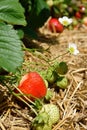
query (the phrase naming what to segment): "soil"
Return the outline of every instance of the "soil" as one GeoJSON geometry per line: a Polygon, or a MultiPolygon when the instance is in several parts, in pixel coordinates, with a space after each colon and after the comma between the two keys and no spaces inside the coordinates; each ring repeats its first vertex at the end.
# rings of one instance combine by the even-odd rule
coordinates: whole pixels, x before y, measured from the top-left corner
{"type": "MultiPolygon", "coordinates": [[[[55,104],[59,107],[60,111],[60,120],[54,125],[52,130],[87,130],[87,27],[83,25],[72,30],[66,29],[61,33],[52,33],[47,30],[45,26],[40,29],[39,28],[38,36],[39,36],[38,40],[33,40],[29,41],[29,48],[33,49],[37,49],[33,51],[32,52],[27,50],[25,52],[25,60],[23,64],[23,70],[27,70],[25,71],[27,72],[31,70],[37,70],[37,69],[41,70],[46,69],[47,65],[47,61],[48,59],[52,60],[56,58],[57,61],[63,61],[67,63],[68,67],[68,72],[66,75],[69,81],[69,83],[66,89],[65,90],[59,89],[59,91],[54,91],[54,95],[51,100],[50,103],[54,103],[55,104]],[[69,43],[75,43],[80,53],[77,55],[72,55],[66,52],[69,43]]],[[[0,130],[31,130],[31,122],[33,118],[32,113],[28,106],[21,102],[19,104],[19,100],[15,99],[13,95],[9,94],[9,93],[4,85],[0,85],[1,90],[0,93],[0,130]]]]}

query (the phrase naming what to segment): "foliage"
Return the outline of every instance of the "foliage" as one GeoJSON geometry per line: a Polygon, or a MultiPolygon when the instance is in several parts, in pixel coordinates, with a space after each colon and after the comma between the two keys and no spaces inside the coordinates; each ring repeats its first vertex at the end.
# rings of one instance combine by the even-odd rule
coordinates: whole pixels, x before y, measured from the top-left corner
{"type": "Polygon", "coordinates": [[[47,80],[47,81],[50,85],[55,84],[55,88],[60,88],[65,89],[67,87],[68,83],[68,81],[66,77],[65,76],[66,72],[67,74],[68,68],[68,67],[66,63],[64,62],[59,62],[55,61],[53,64],[48,67],[49,68],[45,70],[40,72],[41,76],[46,80],[47,80]]]}
{"type": "Polygon", "coordinates": [[[75,12],[79,10],[79,5],[83,5],[86,6],[87,2],[86,4],[80,0],[76,1],[70,0],[46,0],[47,4],[49,5],[52,17],[60,17],[64,16],[73,17],[75,13],[75,12]],[[51,5],[49,4],[52,3],[51,5]]]}
{"type": "Polygon", "coordinates": [[[12,25],[8,25],[4,23],[0,23],[0,66],[6,70],[12,72],[14,72],[16,68],[16,67],[20,66],[23,60],[23,52],[21,50],[21,44],[22,44],[18,36],[16,31],[14,30],[12,25]]]}
{"type": "MultiPolygon", "coordinates": [[[[26,73],[28,69],[20,69],[20,66],[22,66],[24,53],[23,55],[23,44],[21,39],[27,36],[28,38],[32,37],[33,38],[37,38],[37,36],[36,32],[39,27],[43,26],[44,22],[47,20],[50,15],[53,17],[60,17],[65,15],[70,17],[74,15],[74,12],[78,10],[78,8],[76,4],[71,2],[73,1],[71,0],[50,0],[53,2],[50,7],[47,1],[49,0],[0,0],[0,71],[3,69],[7,71],[8,72],[13,72],[8,75],[2,76],[4,75],[0,75],[0,83],[8,88],[9,92],[18,98],[22,101],[29,107],[33,110],[33,112],[37,115],[35,121],[36,122],[35,126],[35,128],[37,124],[37,129],[42,129],[43,126],[43,130],[47,129],[51,130],[52,125],[56,123],[58,121],[59,117],[59,110],[57,110],[55,106],[55,110],[54,106],[49,106],[50,109],[45,112],[47,113],[38,113],[45,101],[49,103],[53,95],[53,91],[58,89],[65,89],[68,85],[68,80],[66,76],[67,70],[68,72],[68,67],[66,63],[62,61],[63,62],[55,62],[55,57],[52,61],[48,60],[44,60],[47,62],[47,66],[48,65],[44,71],[39,70],[40,75],[42,76],[46,84],[47,93],[45,97],[41,100],[38,99],[38,96],[34,103],[32,100],[28,98],[28,96],[21,91],[19,95],[17,95],[14,90],[11,89],[11,85],[12,87],[14,83],[15,85],[13,86],[18,86],[18,80],[19,82],[21,76],[25,74],[26,73]],[[49,120],[51,120],[51,124],[50,126],[48,122],[49,120]],[[36,111],[34,108],[37,108],[37,113],[36,111]],[[56,111],[53,113],[52,109],[56,111]],[[57,117],[54,120],[53,117],[57,117]],[[42,123],[46,125],[42,126],[42,123]],[[54,89],[51,92],[50,90],[54,89]],[[20,94],[21,94],[23,95],[21,97],[20,94]],[[46,117],[46,120],[42,120],[45,119],[46,117]],[[51,115],[48,114],[51,113],[51,115]],[[12,74],[15,73],[14,75],[12,74]]],[[[76,47],[74,49],[72,45],[71,48],[69,48],[68,52],[73,52],[71,53],[77,55],[77,51],[79,54],[79,52],[76,47]]],[[[26,86],[26,83],[28,83],[28,79],[27,81],[24,85],[26,86]]],[[[49,108],[47,107],[48,108],[43,107],[46,108],[43,110],[45,110],[49,108]]],[[[40,83],[37,79],[38,84],[40,83]]],[[[34,83],[34,80],[31,81],[34,83]]],[[[40,87],[37,88],[40,90],[40,87]]],[[[14,89],[18,89],[18,87],[16,88],[14,89]]],[[[30,63],[26,64],[29,65],[30,63]]],[[[35,65],[34,68],[36,69],[35,65]]],[[[35,63],[36,65],[36,60],[35,63]]]]}
{"type": "Polygon", "coordinates": [[[25,9],[25,13],[27,22],[27,26],[24,28],[23,29],[26,35],[27,36],[31,38],[35,38],[36,40],[37,36],[36,31],[39,27],[43,26],[43,25],[48,18],[49,18],[50,14],[50,9],[46,2],[43,0],[20,0],[20,1],[25,9]]]}
{"type": "Polygon", "coordinates": [[[13,27],[13,25],[21,25],[25,26],[26,24],[24,13],[24,9],[18,1],[19,0],[9,0],[11,1],[7,0],[0,0],[0,67],[6,70],[7,71],[11,72],[15,72],[16,68],[20,66],[21,66],[21,64],[23,60],[23,56],[22,47],[21,48],[22,43],[21,40],[20,40],[16,30],[13,27]]]}
{"type": "Polygon", "coordinates": [[[4,21],[11,24],[22,25],[26,25],[26,23],[24,15],[24,9],[18,1],[19,0],[14,0],[16,1],[12,0],[8,1],[10,0],[0,0],[0,20],[4,21]]]}
{"type": "Polygon", "coordinates": [[[58,17],[66,15],[67,16],[73,16],[75,11],[78,11],[78,2],[73,2],[72,0],[14,0],[0,0],[0,28],[1,26],[0,31],[0,51],[2,51],[2,53],[0,53],[0,58],[2,59],[0,63],[0,67],[10,72],[15,72],[18,67],[21,66],[22,61],[23,61],[22,42],[23,41],[19,40],[25,36],[29,38],[37,38],[36,30],[40,27],[43,26],[44,22],[50,17],[48,16],[58,17]],[[10,51],[8,50],[10,50],[15,53],[13,54],[11,54],[12,61],[11,62],[9,56],[10,51]],[[14,36],[12,37],[11,31],[14,32],[14,36]],[[51,6],[48,4],[52,1],[51,6]],[[13,63],[16,59],[17,61],[18,62],[13,63]],[[5,40],[4,39],[2,43],[2,38],[6,39],[5,40]],[[9,36],[9,34],[12,38],[12,39],[9,36]],[[3,35],[2,37],[2,33],[3,31],[3,35]],[[7,57],[3,56],[6,55],[7,57]],[[13,44],[11,45],[8,44],[13,44]],[[49,1],[49,3],[47,2],[49,1]],[[8,29],[8,33],[7,31],[8,29]],[[18,37],[19,35],[19,39],[18,37]],[[9,25],[11,26],[8,26],[9,25]],[[4,48],[6,49],[3,49],[4,48]]]}
{"type": "Polygon", "coordinates": [[[49,8],[45,2],[43,1],[45,0],[33,0],[35,1],[30,0],[22,1],[20,0],[20,2],[17,0],[0,0],[0,67],[6,70],[7,71],[11,72],[15,72],[18,67],[22,65],[21,64],[23,61],[22,40],[21,42],[20,38],[23,38],[23,32],[29,36],[36,38],[36,36],[35,32],[32,31],[32,29],[35,29],[41,26],[42,26],[45,21],[49,16],[49,8]],[[17,32],[15,29],[18,29],[18,34],[17,32]],[[43,18],[43,14],[45,14],[44,16],[43,18]],[[26,26],[26,23],[28,25],[26,26]],[[22,26],[18,26],[21,25],[23,25],[22,26]],[[26,27],[21,27],[24,26],[26,27]],[[25,19],[26,17],[26,21],[25,19]]]}

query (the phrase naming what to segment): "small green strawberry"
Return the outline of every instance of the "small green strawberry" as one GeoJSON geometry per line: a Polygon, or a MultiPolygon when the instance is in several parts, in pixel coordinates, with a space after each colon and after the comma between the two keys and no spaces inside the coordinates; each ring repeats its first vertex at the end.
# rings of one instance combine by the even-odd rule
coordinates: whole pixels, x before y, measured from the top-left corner
{"type": "Polygon", "coordinates": [[[59,110],[57,106],[53,104],[47,104],[43,106],[41,112],[47,112],[50,117],[50,121],[52,124],[52,125],[58,122],[59,118],[59,110]]]}
{"type": "Polygon", "coordinates": [[[60,88],[65,89],[67,87],[68,83],[68,81],[66,77],[59,77],[56,83],[56,85],[60,88]]]}
{"type": "Polygon", "coordinates": [[[57,73],[56,72],[51,69],[53,68],[49,68],[47,71],[46,80],[50,83],[54,83],[56,81],[57,77],[57,73]]]}
{"type": "Polygon", "coordinates": [[[58,122],[59,118],[59,110],[57,106],[53,104],[47,104],[43,105],[43,106],[41,110],[37,116],[35,118],[33,122],[33,130],[52,130],[52,125],[58,122]]]}

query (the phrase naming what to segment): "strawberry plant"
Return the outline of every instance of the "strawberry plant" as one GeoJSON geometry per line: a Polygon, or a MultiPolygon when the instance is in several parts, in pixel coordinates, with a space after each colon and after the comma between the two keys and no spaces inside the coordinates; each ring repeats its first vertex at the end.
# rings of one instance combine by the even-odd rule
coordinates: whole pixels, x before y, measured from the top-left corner
{"type": "Polygon", "coordinates": [[[49,17],[50,15],[50,9],[46,2],[43,0],[20,0],[20,1],[25,9],[25,14],[27,22],[27,26],[24,28],[23,29],[26,35],[32,38],[33,36],[33,38],[37,38],[36,31],[39,27],[42,27],[45,22],[49,17]]]}
{"type": "Polygon", "coordinates": [[[75,20],[73,20],[74,22],[73,26],[71,26],[70,27],[72,30],[72,27],[76,27],[78,24],[82,23],[82,19],[87,15],[87,1],[82,1],[78,0],[80,1],[66,0],[46,0],[46,2],[48,5],[49,6],[52,18],[57,18],[58,19],[65,16],[66,18],[66,15],[69,19],[69,17],[75,20]]]}
{"type": "Polygon", "coordinates": [[[47,3],[50,7],[51,13],[52,17],[58,17],[56,18],[63,16],[70,16],[71,13],[72,15],[73,10],[76,6],[75,5],[72,1],[73,0],[51,0],[52,2],[51,6],[50,6],[50,2],[48,3],[49,0],[46,0],[47,3]]]}
{"type": "MultiPolygon", "coordinates": [[[[67,70],[68,72],[68,67],[66,63],[62,61],[63,62],[52,62],[55,60],[47,60],[47,65],[45,69],[35,71],[31,71],[31,70],[31,66],[28,70],[30,70],[30,71],[28,71],[23,68],[21,69],[22,64],[24,60],[24,55],[23,50],[25,49],[26,50],[23,45],[24,38],[31,38],[29,37],[37,38],[36,32],[39,27],[43,26],[44,22],[48,19],[51,14],[52,18],[52,19],[49,20],[49,28],[52,32],[56,32],[60,33],[63,32],[64,26],[66,27],[70,24],[72,23],[72,19],[65,17],[68,16],[75,16],[76,12],[80,12],[81,16],[77,14],[76,18],[77,16],[80,20],[85,14],[84,6],[74,6],[77,4],[72,2],[72,0],[51,0],[51,4],[46,0],[9,0],[0,0],[0,74],[3,69],[7,71],[8,72],[13,72],[11,73],[10,73],[6,76],[0,75],[0,83],[8,88],[9,92],[23,101],[34,113],[32,114],[34,119],[32,123],[32,129],[35,130],[52,130],[52,126],[56,124],[58,121],[60,116],[59,114],[59,110],[57,106],[50,103],[51,104],[45,104],[49,102],[50,102],[54,91],[57,93],[56,89],[65,89],[68,85],[68,80],[66,76],[67,70]],[[23,74],[24,75],[21,80],[20,79],[20,78],[23,74]],[[14,90],[14,86],[17,86],[14,90]],[[62,18],[65,14],[66,16],[62,18]],[[18,83],[19,79],[21,81],[18,83]],[[13,87],[11,90],[11,86],[13,87]],[[33,114],[37,114],[35,115],[33,116],[33,114]]],[[[72,54],[77,55],[79,52],[76,46],[72,43],[69,47],[68,51],[72,54]]]]}
{"type": "MultiPolygon", "coordinates": [[[[7,0],[0,0],[0,68],[6,69],[4,70],[11,72],[15,72],[18,67],[22,65],[21,64],[23,61],[22,43],[22,42],[19,37],[16,30],[14,29],[13,25],[20,25],[25,26],[26,24],[26,22],[24,14],[24,9],[18,1],[19,0],[9,0],[11,1],[7,0]]],[[[1,69],[0,70],[1,72],[1,69]]]]}
{"type": "Polygon", "coordinates": [[[32,37],[36,38],[38,36],[32,30],[37,28],[43,25],[43,24],[49,16],[50,10],[49,12],[49,8],[47,5],[44,1],[45,0],[33,0],[35,1],[29,0],[24,1],[14,0],[0,0],[0,60],[0,73],[2,70],[3,69],[10,72],[14,72],[21,66],[23,61],[22,40],[19,39],[22,38],[23,38],[23,34],[25,34],[31,37],[32,37]],[[45,14],[45,17],[43,17],[43,14],[45,14]],[[39,20],[40,19],[42,20],[39,20]]]}
{"type": "Polygon", "coordinates": [[[52,17],[56,17],[59,18],[57,17],[68,16],[69,17],[74,16],[74,12],[80,11],[82,13],[87,13],[86,9],[86,5],[87,3],[84,2],[79,0],[80,1],[66,0],[46,0],[46,2],[49,6],[50,7],[51,15],[52,17]]]}
{"type": "MultiPolygon", "coordinates": [[[[72,17],[75,16],[76,12],[80,12],[80,14],[77,14],[76,17],[83,18],[87,13],[87,5],[83,2],[79,2],[80,4],[76,1],[75,2],[71,0],[50,0],[50,2],[47,0],[19,0],[21,1],[17,0],[0,0],[0,59],[1,57],[0,64],[0,71],[3,69],[10,72],[14,72],[16,71],[18,67],[20,67],[23,61],[22,41],[21,38],[27,37],[27,39],[32,38],[38,38],[36,32],[36,31],[39,27],[43,26],[44,23],[49,17],[50,16],[58,18],[64,16],[72,17]]],[[[50,27],[51,31],[63,32],[63,27],[58,21],[57,26],[56,24],[54,28],[52,25],[52,23],[50,23],[50,27]]],[[[55,21],[52,22],[55,23],[55,21]]]]}
{"type": "Polygon", "coordinates": [[[55,84],[55,88],[60,88],[65,89],[67,87],[68,83],[68,81],[66,77],[65,76],[66,72],[67,74],[68,68],[68,67],[66,63],[64,62],[55,62],[50,66],[49,66],[47,70],[39,72],[42,77],[49,83],[47,84],[53,85],[51,84],[55,84]]]}

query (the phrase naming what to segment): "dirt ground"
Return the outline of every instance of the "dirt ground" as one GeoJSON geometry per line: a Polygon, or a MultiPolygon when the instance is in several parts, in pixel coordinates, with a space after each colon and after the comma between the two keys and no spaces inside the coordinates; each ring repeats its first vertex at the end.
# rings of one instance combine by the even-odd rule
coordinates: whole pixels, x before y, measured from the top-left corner
{"type": "MultiPolygon", "coordinates": [[[[43,63],[44,59],[53,59],[58,56],[60,56],[59,57],[55,59],[59,61],[63,61],[67,62],[68,66],[68,72],[66,75],[69,81],[69,84],[65,90],[60,89],[59,92],[54,92],[54,96],[52,98],[50,102],[54,103],[55,104],[59,107],[60,111],[60,118],[59,122],[54,125],[52,130],[87,130],[87,27],[83,26],[82,26],[77,29],[71,30],[66,29],[60,34],[54,34],[47,31],[44,27],[40,29],[40,33],[38,34],[39,38],[38,40],[32,40],[32,41],[29,46],[32,48],[35,47],[40,49],[42,51],[38,52],[38,51],[34,54],[28,51],[25,51],[25,63],[23,64],[30,62],[34,62],[34,63],[33,67],[37,69],[37,68],[42,69],[41,63],[43,63]],[[80,53],[77,55],[65,54],[66,51],[69,43],[75,43],[77,46],[80,53]]],[[[31,130],[31,126],[32,114],[30,114],[30,110],[27,105],[21,105],[17,102],[14,100],[13,96],[9,94],[4,86],[0,85],[0,87],[3,91],[0,95],[0,130],[31,130]]],[[[29,71],[29,63],[27,69],[26,71],[29,71]]]]}

